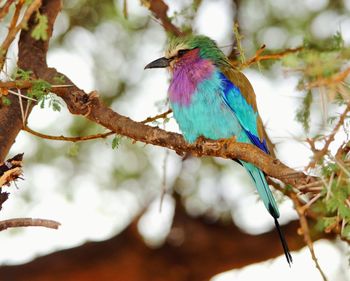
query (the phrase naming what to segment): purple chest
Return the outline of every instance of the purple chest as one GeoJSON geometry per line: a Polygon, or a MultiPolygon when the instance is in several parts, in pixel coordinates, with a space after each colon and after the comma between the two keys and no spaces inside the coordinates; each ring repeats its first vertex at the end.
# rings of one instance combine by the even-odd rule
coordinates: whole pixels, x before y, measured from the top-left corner
{"type": "Polygon", "coordinates": [[[171,82],[168,90],[170,102],[177,104],[181,106],[188,106],[191,102],[191,97],[196,91],[198,84],[204,80],[209,78],[212,74],[215,68],[215,66],[208,60],[200,58],[198,50],[194,50],[185,56],[175,65],[171,82]]]}

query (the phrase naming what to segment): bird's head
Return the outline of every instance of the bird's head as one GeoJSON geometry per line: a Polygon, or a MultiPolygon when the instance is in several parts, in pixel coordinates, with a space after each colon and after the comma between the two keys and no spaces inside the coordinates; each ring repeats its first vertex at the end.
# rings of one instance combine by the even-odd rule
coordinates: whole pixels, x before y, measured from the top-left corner
{"type": "Polygon", "coordinates": [[[228,60],[224,54],[217,46],[215,42],[207,36],[199,35],[195,36],[191,35],[189,36],[171,38],[168,43],[165,53],[165,56],[153,61],[147,65],[146,65],[145,69],[150,68],[165,68],[169,67],[171,71],[180,66],[184,64],[188,65],[197,60],[202,59],[210,60],[214,65],[221,66],[229,64],[228,60]]]}

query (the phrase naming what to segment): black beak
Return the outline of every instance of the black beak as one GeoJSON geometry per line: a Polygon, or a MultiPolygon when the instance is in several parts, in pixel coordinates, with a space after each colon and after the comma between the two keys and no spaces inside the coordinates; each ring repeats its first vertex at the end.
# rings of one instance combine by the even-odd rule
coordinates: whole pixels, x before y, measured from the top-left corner
{"type": "Polygon", "coordinates": [[[164,57],[157,59],[153,61],[145,66],[145,69],[156,68],[164,68],[170,66],[170,61],[172,60],[164,57]]]}

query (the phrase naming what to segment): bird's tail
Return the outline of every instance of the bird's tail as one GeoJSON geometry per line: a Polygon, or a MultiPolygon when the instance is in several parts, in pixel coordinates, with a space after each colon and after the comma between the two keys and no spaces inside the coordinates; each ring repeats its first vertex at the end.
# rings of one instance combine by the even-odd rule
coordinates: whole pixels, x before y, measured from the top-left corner
{"type": "Polygon", "coordinates": [[[285,237],[281,229],[279,224],[278,219],[280,215],[277,204],[270,189],[268,185],[264,174],[262,171],[252,164],[247,162],[241,161],[241,163],[246,169],[249,173],[255,184],[258,192],[266,208],[274,219],[275,224],[284,252],[286,258],[289,265],[292,263],[292,257],[289,250],[285,237]]]}

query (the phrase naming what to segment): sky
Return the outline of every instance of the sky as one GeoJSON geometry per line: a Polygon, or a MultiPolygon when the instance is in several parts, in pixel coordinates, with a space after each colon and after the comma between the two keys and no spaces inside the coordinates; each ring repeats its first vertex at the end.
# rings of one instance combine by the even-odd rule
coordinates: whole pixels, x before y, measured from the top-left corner
{"type": "MultiPolygon", "coordinates": [[[[0,220],[15,217],[43,217],[57,220],[63,224],[58,231],[40,228],[30,228],[0,232],[1,249],[0,254],[0,264],[12,264],[26,262],[36,256],[82,244],[87,240],[104,240],[121,231],[136,214],[140,208],[137,200],[126,188],[117,191],[99,190],[94,173],[75,176],[72,181],[77,182],[73,201],[58,191],[60,187],[60,171],[57,166],[39,165],[32,166],[25,162],[25,173],[26,181],[19,183],[20,189],[10,186],[11,196],[0,213],[0,220]],[[23,189],[33,189],[36,200],[35,204],[30,204],[20,195],[23,189]]],[[[301,127],[294,119],[300,93],[296,92],[297,78],[276,72],[275,78],[267,77],[256,70],[246,70],[245,73],[251,82],[256,93],[260,113],[272,139],[278,142],[277,151],[280,160],[293,168],[300,168],[307,164],[311,153],[305,144],[300,142],[301,127]]],[[[141,92],[147,99],[141,98],[140,94],[128,93],[128,98],[112,105],[113,108],[135,120],[140,120],[158,113],[157,102],[165,97],[168,84],[168,74],[162,70],[147,72],[143,71],[143,66],[161,55],[165,39],[164,33],[159,25],[154,22],[152,28],[155,40],[146,42],[134,68],[140,78],[139,86],[130,91],[141,92]],[[132,107],[125,105],[132,102],[132,107]]],[[[304,278],[307,271],[309,280],[322,280],[312,261],[308,250],[304,249],[296,253],[292,252],[294,263],[290,269],[285,261],[284,256],[259,264],[221,274],[211,280],[216,281],[265,279],[274,280],[295,280],[304,278]]],[[[76,84],[87,92],[97,89],[93,74],[93,62],[89,56],[94,47],[92,34],[80,29],[70,43],[75,47],[71,49],[55,49],[49,52],[48,63],[69,77],[76,84]]],[[[256,204],[257,198],[253,188],[241,188],[234,177],[236,172],[232,171],[223,181],[223,188],[229,197],[241,197],[233,214],[236,224],[251,233],[259,233],[273,229],[273,223],[267,213],[259,211],[263,208],[261,201],[256,204]]],[[[230,32],[232,19],[236,14],[224,12],[233,8],[230,0],[204,1],[195,20],[194,28],[197,33],[208,35],[217,41],[220,47],[232,43],[232,38],[226,38],[230,32]]],[[[159,212],[159,195],[139,222],[139,230],[144,236],[147,243],[160,243],[170,226],[168,222],[174,213],[174,203],[171,197],[166,197],[161,212],[159,212]]],[[[321,265],[327,275],[336,279],[347,267],[347,261],[344,257],[346,249],[342,242],[317,241],[314,246],[321,265]]],[[[60,113],[36,107],[30,116],[29,123],[33,129],[60,136],[74,119],[64,107],[60,113]]],[[[340,26],[346,41],[350,42],[350,20],[329,21],[332,15],[324,15],[312,24],[324,27],[321,36],[333,31],[340,26]],[[332,22],[325,26],[324,22],[332,22]]],[[[32,136],[22,131],[11,150],[11,155],[25,151],[26,155],[35,154],[38,148],[33,145],[32,136]]],[[[108,164],[116,155],[111,153],[107,143],[97,143],[96,147],[105,161],[96,163],[94,170],[107,169],[108,164]]],[[[297,218],[290,201],[286,200],[281,204],[280,209],[282,214],[281,223],[297,218]]],[[[177,176],[179,159],[174,153],[170,153],[167,159],[169,167],[167,175],[170,181],[177,176]]],[[[128,2],[131,17],[148,12],[135,0],[128,2]]],[[[159,148],[150,148],[148,153],[154,157],[156,163],[163,161],[166,152],[159,148]]],[[[273,39],[281,30],[267,30],[261,37],[276,47],[273,39]]],[[[326,0],[307,0],[305,4],[316,9],[325,5],[326,0]]],[[[170,4],[170,14],[180,8],[184,1],[175,1],[170,4]]],[[[204,199],[210,200],[211,192],[203,182],[202,195],[204,199]]],[[[179,131],[176,123],[172,121],[166,125],[166,130],[179,131]]],[[[62,24],[55,32],[63,32],[65,19],[63,15],[59,20],[62,24]]],[[[161,176],[162,170],[161,165],[156,165],[155,169],[161,176]]],[[[65,160],[59,159],[61,166],[65,160]]],[[[12,55],[17,51],[14,47],[12,55]]]]}

